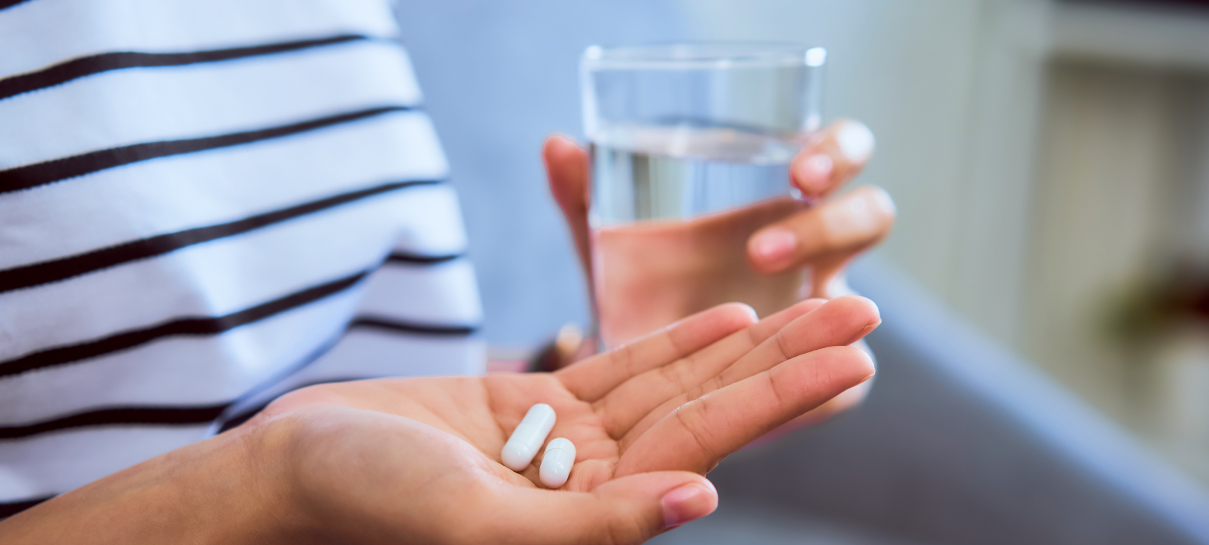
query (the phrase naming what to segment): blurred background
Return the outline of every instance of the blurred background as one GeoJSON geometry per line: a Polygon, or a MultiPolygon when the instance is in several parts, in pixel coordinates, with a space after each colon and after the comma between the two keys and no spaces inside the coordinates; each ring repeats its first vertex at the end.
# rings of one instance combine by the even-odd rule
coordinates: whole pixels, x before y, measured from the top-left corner
{"type": "MultiPolygon", "coordinates": [[[[493,346],[521,350],[544,342],[563,324],[589,322],[582,274],[547,188],[538,153],[542,139],[554,131],[581,137],[577,58],[587,45],[680,40],[770,40],[828,47],[825,118],[860,118],[878,137],[878,152],[858,183],[884,186],[896,200],[900,216],[893,235],[875,252],[873,269],[894,276],[933,304],[1045,380],[1060,384],[1061,394],[1020,393],[1014,404],[1040,404],[1069,395],[1128,439],[1177,469],[1176,477],[1209,486],[1209,2],[1009,0],[723,0],[572,2],[558,1],[402,0],[398,16],[433,118],[446,146],[465,213],[487,314],[487,336],[493,346]]],[[[938,533],[881,523],[880,531],[932,542],[1013,542],[972,533],[938,533]]],[[[893,366],[869,398],[875,412],[879,387],[892,392],[893,366]]],[[[851,542],[820,530],[814,542],[851,542]]],[[[956,330],[918,332],[943,340],[956,330]]],[[[1080,435],[1090,423],[1055,433],[1080,435]]]]}

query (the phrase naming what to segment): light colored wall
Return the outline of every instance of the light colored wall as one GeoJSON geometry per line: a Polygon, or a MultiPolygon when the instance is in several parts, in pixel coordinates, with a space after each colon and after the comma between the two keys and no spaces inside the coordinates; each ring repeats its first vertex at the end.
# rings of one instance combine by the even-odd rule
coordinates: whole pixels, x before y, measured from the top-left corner
{"type": "Polygon", "coordinates": [[[1178,263],[1209,267],[1209,91],[1209,15],[1204,12],[1098,8],[1072,4],[1056,10],[1042,140],[1046,149],[1034,182],[1038,188],[1027,283],[1029,298],[1025,316],[1033,317],[1018,348],[1086,398],[1149,441],[1154,447],[1209,484],[1209,330],[1204,322],[1186,321],[1160,330],[1143,341],[1123,339],[1105,323],[1122,310],[1119,302],[1146,282],[1172,274],[1178,263]]]}
{"type": "Polygon", "coordinates": [[[1141,424],[1133,394],[1142,377],[1139,358],[1113,339],[1107,322],[1114,296],[1137,283],[1150,269],[1167,264],[1172,248],[1168,221],[1176,196],[1172,194],[1178,161],[1177,126],[1182,111],[1180,97],[1188,83],[1185,78],[1156,71],[1066,62],[1052,66],[1042,138],[1046,145],[1037,177],[1037,207],[1030,245],[1026,315],[1034,317],[1025,324],[1022,349],[1058,377],[1122,421],[1141,424]]]}

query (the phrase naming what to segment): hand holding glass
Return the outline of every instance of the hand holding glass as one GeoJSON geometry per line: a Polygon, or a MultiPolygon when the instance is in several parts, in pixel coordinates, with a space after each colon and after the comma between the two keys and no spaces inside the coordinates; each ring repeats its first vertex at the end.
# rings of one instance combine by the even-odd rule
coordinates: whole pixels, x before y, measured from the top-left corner
{"type": "Polygon", "coordinates": [[[771,275],[757,273],[746,258],[747,238],[758,229],[806,207],[788,180],[790,162],[820,122],[821,71],[827,55],[823,49],[764,44],[701,44],[587,49],[581,63],[585,128],[591,147],[591,188],[589,216],[594,306],[604,347],[612,348],[690,314],[723,302],[745,301],[763,317],[792,304],[802,297],[803,272],[798,269],[771,275]]]}

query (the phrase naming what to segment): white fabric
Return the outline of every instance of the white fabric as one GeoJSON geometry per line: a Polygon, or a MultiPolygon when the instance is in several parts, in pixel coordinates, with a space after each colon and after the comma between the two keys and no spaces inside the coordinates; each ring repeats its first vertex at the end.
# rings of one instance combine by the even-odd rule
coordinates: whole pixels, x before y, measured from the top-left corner
{"type": "Polygon", "coordinates": [[[73,364],[37,370],[0,381],[0,425],[22,425],[45,420],[86,408],[120,406],[213,405],[231,401],[271,377],[274,372],[301,360],[340,332],[345,321],[354,314],[361,290],[351,290],[345,294],[286,312],[276,319],[259,321],[217,336],[180,336],[163,338],[131,351],[119,352],[73,364]],[[232,365],[214,366],[215,361],[229,361],[232,365]]]}
{"type": "MultiPolygon", "coordinates": [[[[186,247],[153,259],[142,260],[81,275],[55,283],[0,294],[0,361],[10,360],[44,348],[88,340],[123,331],[155,325],[169,319],[196,316],[221,316],[366,269],[384,258],[396,240],[407,234],[413,247],[450,253],[464,251],[462,236],[450,237],[446,233],[457,230],[459,225],[449,220],[457,206],[449,186],[418,186],[351,203],[238,235],[186,247]],[[77,313],[83,300],[98,313],[77,313]]],[[[420,287],[400,286],[391,301],[374,303],[403,309],[429,297],[420,287]]],[[[473,312],[464,309],[462,318],[477,319],[477,303],[473,312]]],[[[438,267],[424,274],[458,274],[438,267]]],[[[464,274],[460,279],[463,285],[474,286],[464,274]]]]}
{"type": "MultiPolygon", "coordinates": [[[[0,253],[0,269],[59,258],[136,239],[203,226],[224,223],[357,189],[397,180],[444,178],[448,169],[429,120],[420,112],[399,112],[303,134],[207,152],[180,155],[136,163],[25,191],[0,195],[0,242],[8,251],[0,253]],[[68,239],[43,227],[51,222],[73,233],[68,239]],[[183,201],[191,203],[186,207],[176,205],[183,201]]],[[[433,231],[459,233],[442,227],[433,231]]]]}
{"type": "Polygon", "coordinates": [[[301,387],[322,382],[347,380],[351,378],[375,376],[448,376],[447,362],[451,360],[481,362],[466,374],[480,374],[485,372],[485,347],[480,343],[465,343],[455,337],[426,336],[420,335],[412,337],[366,328],[352,330],[329,351],[308,366],[234,406],[229,411],[231,415],[239,415],[252,408],[258,407],[288,391],[301,387]],[[394,359],[379,357],[383,354],[394,354],[394,359]]]}
{"type": "Polygon", "coordinates": [[[320,381],[378,377],[482,373],[484,347],[473,331],[482,319],[472,267],[465,257],[432,263],[383,260],[394,251],[423,256],[461,256],[467,247],[456,196],[444,179],[449,170],[395,29],[388,0],[30,0],[0,11],[0,81],[85,56],[114,52],[182,53],[356,34],[375,38],[190,65],[110,70],[0,99],[0,506],[62,493],[141,461],[204,438],[241,409],[255,408],[290,389],[320,381]],[[366,109],[396,106],[412,107],[277,138],[149,159],[21,189],[11,169],[67,157],[158,141],[210,137],[289,124],[366,109]],[[95,252],[193,229],[204,229],[388,184],[423,181],[228,235],[157,253],[125,253],[118,264],[99,266],[95,252]],[[75,259],[87,265],[63,278],[16,280],[19,274],[75,259]],[[220,332],[162,334],[128,345],[126,340],[178,323],[226,328],[220,332]],[[154,417],[108,412],[114,423],[72,422],[66,417],[119,408],[154,417]],[[352,326],[358,315],[405,324],[402,329],[352,326]],[[185,409],[223,410],[225,416],[201,423],[185,409]],[[272,303],[272,313],[251,313],[272,303]]]}
{"type": "Polygon", "coordinates": [[[361,308],[362,313],[379,316],[389,316],[408,322],[431,322],[437,324],[459,324],[478,323],[482,319],[477,292],[463,288],[474,283],[474,272],[469,260],[458,260],[447,263],[434,265],[394,265],[382,268],[368,282],[367,293],[363,300],[361,308]],[[407,300],[407,305],[399,305],[396,301],[407,300]]]}
{"type": "Polygon", "coordinates": [[[113,70],[76,79],[60,86],[21,94],[0,101],[0,142],[22,137],[26,142],[21,146],[0,148],[0,164],[12,166],[30,164],[106,148],[148,142],[197,138],[266,128],[349,111],[382,106],[407,106],[421,104],[420,90],[407,71],[377,69],[382,66],[408,66],[407,57],[398,45],[385,40],[349,42],[288,52],[199,64],[113,70]],[[79,122],[84,114],[92,119],[86,126],[79,122]]]}
{"type": "Polygon", "coordinates": [[[130,51],[157,53],[240,47],[256,44],[314,38],[318,36],[350,33],[389,37],[397,32],[389,2],[381,0],[211,0],[188,2],[177,0],[31,0],[7,9],[0,18],[0,34],[5,44],[5,54],[0,56],[0,75],[28,72],[75,58],[99,53],[130,51]]]}
{"type": "Polygon", "coordinates": [[[44,497],[73,489],[87,482],[93,481],[150,458],[206,438],[207,427],[194,425],[154,428],[77,428],[11,441],[0,442],[0,491],[0,502],[44,497]],[[20,460],[20,465],[9,461],[20,460]]]}

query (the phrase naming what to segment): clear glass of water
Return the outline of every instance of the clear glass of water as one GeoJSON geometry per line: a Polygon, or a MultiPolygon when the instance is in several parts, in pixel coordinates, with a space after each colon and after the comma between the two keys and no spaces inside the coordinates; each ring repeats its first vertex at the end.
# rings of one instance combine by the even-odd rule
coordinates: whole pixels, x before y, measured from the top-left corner
{"type": "Polygon", "coordinates": [[[591,150],[590,226],[592,233],[592,295],[598,330],[605,348],[615,347],[690,314],[724,302],[739,301],[751,304],[762,317],[790,305],[801,298],[804,278],[799,270],[769,276],[755,271],[747,260],[746,241],[753,232],[806,206],[790,183],[789,164],[811,133],[819,128],[824,49],[765,43],[697,43],[586,49],[581,61],[584,123],[591,150]]]}

